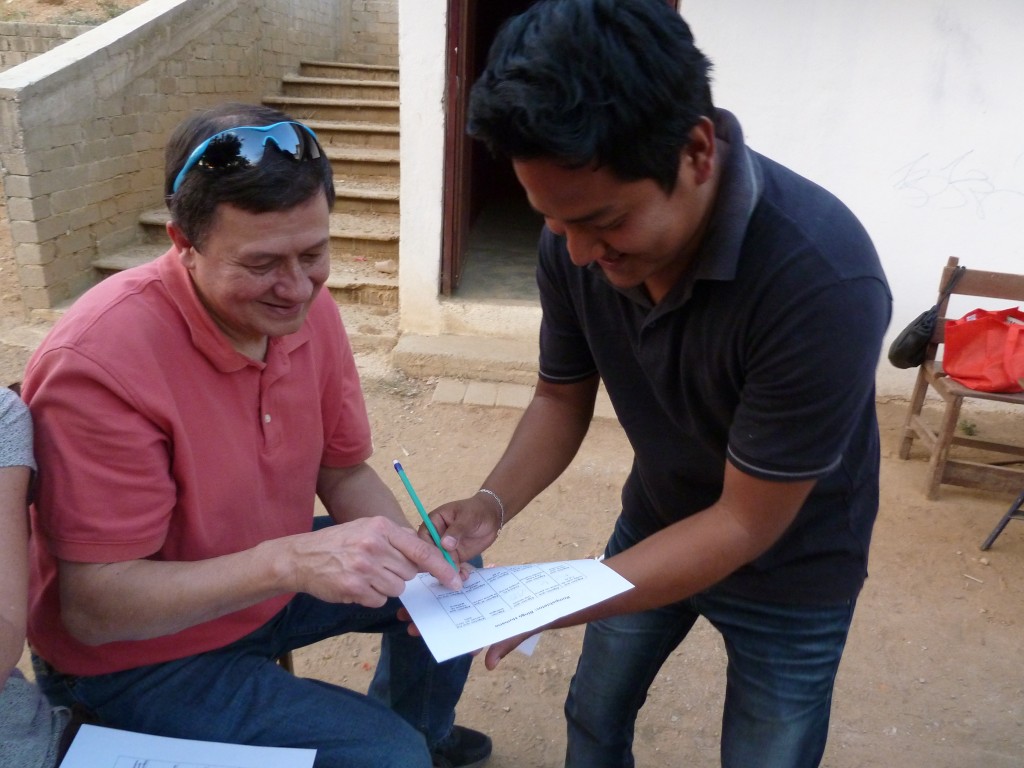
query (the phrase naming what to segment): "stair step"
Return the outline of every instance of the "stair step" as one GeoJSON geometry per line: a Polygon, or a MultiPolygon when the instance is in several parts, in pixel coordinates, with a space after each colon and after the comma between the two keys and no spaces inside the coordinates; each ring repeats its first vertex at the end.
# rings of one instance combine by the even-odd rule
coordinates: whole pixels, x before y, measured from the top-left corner
{"type": "Polygon", "coordinates": [[[104,277],[154,260],[164,253],[170,245],[169,242],[163,245],[152,244],[132,245],[113,253],[101,256],[93,260],[92,265],[104,277]]]}
{"type": "Polygon", "coordinates": [[[330,216],[331,237],[363,239],[380,242],[390,242],[398,240],[400,223],[397,215],[367,212],[341,212],[335,211],[330,216]]]}
{"type": "Polygon", "coordinates": [[[397,274],[384,273],[375,267],[375,262],[359,257],[342,263],[333,262],[330,275],[325,284],[339,305],[372,305],[398,309],[398,285],[397,274]]]}
{"type": "Polygon", "coordinates": [[[339,79],[323,77],[312,77],[300,75],[287,75],[282,78],[282,95],[293,97],[336,99],[348,99],[382,101],[396,101],[399,97],[398,84],[393,82],[353,79],[339,79]]]}
{"type": "Polygon", "coordinates": [[[344,79],[354,79],[375,80],[398,83],[399,78],[399,68],[390,66],[361,64],[356,63],[313,61],[302,61],[299,70],[301,75],[312,77],[324,77],[344,79]]]}
{"type": "Polygon", "coordinates": [[[289,96],[265,96],[262,100],[265,105],[273,107],[287,113],[295,119],[304,122],[317,119],[347,122],[360,122],[399,125],[399,101],[380,101],[361,99],[344,99],[308,98],[289,96]]]}
{"type": "Polygon", "coordinates": [[[358,353],[371,352],[391,352],[398,340],[398,318],[397,305],[344,303],[339,305],[340,314],[354,352],[358,353]]]}
{"type": "Polygon", "coordinates": [[[397,178],[400,174],[400,154],[398,150],[380,149],[365,147],[338,147],[324,146],[324,152],[330,161],[335,178],[366,177],[390,177],[397,178]]]}
{"type": "Polygon", "coordinates": [[[332,162],[336,161],[346,161],[363,162],[369,164],[397,164],[400,160],[400,154],[398,150],[367,147],[324,146],[324,152],[332,162]]]}
{"type": "Polygon", "coordinates": [[[399,150],[399,126],[392,124],[314,120],[308,120],[304,123],[316,133],[321,146],[360,147],[399,150]]]}
{"type": "Polygon", "coordinates": [[[398,177],[348,177],[335,181],[336,204],[335,210],[343,209],[351,212],[368,211],[398,215],[400,211],[398,177]]]}

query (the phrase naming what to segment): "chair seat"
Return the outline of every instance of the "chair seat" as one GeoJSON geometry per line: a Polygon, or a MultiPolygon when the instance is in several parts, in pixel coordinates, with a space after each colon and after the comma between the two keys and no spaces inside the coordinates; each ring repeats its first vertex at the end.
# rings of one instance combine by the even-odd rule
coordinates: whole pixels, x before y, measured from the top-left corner
{"type": "Polygon", "coordinates": [[[931,370],[931,374],[936,389],[940,388],[952,396],[961,397],[969,397],[982,400],[986,400],[1016,405],[1024,405],[1024,392],[1018,393],[999,393],[985,392],[969,388],[945,374],[942,369],[941,362],[933,361],[927,361],[923,366],[928,366],[931,370]]]}

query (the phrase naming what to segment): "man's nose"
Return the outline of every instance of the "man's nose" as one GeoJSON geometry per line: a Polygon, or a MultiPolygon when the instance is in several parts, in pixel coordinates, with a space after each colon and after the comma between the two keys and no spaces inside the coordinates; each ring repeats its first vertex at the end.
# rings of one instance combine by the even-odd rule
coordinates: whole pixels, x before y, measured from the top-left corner
{"type": "Polygon", "coordinates": [[[572,262],[579,267],[583,267],[601,258],[606,253],[606,248],[602,240],[581,228],[569,226],[565,228],[566,245],[572,262]]]}
{"type": "Polygon", "coordinates": [[[282,265],[278,271],[278,279],[275,285],[275,291],[280,297],[299,302],[307,300],[312,294],[316,283],[306,269],[297,261],[290,261],[282,265]]]}

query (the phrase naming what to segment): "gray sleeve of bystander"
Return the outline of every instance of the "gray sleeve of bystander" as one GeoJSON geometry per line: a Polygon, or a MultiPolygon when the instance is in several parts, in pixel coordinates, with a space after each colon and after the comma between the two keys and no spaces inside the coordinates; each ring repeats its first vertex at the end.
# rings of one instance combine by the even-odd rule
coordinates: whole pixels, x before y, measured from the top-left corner
{"type": "Polygon", "coordinates": [[[15,466],[28,466],[35,471],[36,465],[33,454],[32,442],[33,438],[31,417],[27,406],[14,391],[3,387],[0,391],[0,467],[15,466]]]}

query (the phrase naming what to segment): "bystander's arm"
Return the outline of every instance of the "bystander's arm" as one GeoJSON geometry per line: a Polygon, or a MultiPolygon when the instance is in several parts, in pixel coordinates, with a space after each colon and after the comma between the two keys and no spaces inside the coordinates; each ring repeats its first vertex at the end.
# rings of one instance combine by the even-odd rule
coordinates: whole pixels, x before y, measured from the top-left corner
{"type": "Polygon", "coordinates": [[[27,466],[0,467],[0,563],[3,569],[3,576],[0,580],[0,690],[21,657],[25,641],[28,588],[27,584],[28,572],[27,556],[28,544],[27,491],[31,473],[27,466]]]}

